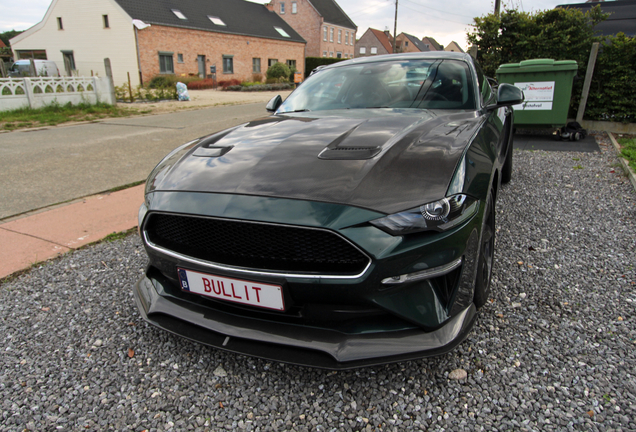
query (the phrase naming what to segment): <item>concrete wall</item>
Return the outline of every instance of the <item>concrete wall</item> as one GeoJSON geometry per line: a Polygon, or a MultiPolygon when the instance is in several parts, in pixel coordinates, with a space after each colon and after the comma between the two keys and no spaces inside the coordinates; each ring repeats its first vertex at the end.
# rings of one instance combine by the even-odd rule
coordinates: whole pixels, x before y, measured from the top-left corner
{"type": "Polygon", "coordinates": [[[44,107],[53,103],[64,105],[68,103],[76,104],[85,103],[94,104],[100,101],[114,106],[115,102],[109,78],[103,77],[90,77],[86,78],[74,77],[62,77],[58,78],[46,77],[38,78],[12,78],[0,79],[0,111],[6,111],[29,107],[35,109],[44,107]]]}
{"type": "Polygon", "coordinates": [[[103,59],[110,57],[115,85],[121,85],[127,81],[127,71],[130,75],[133,85],[139,84],[134,31],[131,18],[112,0],[89,1],[85,0],[54,0],[42,22],[12,39],[11,46],[14,52],[21,50],[46,50],[47,59],[55,61],[61,73],[66,75],[62,50],[73,51],[78,76],[91,76],[91,72],[99,76],[105,76],[103,59]],[[104,28],[103,15],[108,15],[109,28],[104,28]],[[58,17],[62,18],[63,30],[58,29],[58,17]]]}
{"type": "Polygon", "coordinates": [[[209,65],[216,65],[217,80],[237,79],[242,80],[251,80],[253,75],[252,68],[252,58],[261,58],[261,74],[265,75],[269,59],[275,59],[284,63],[288,60],[296,60],[296,67],[300,73],[304,73],[304,56],[305,44],[303,43],[203,31],[153,25],[138,32],[141,68],[144,82],[148,82],[153,77],[160,74],[159,53],[172,52],[174,71],[177,76],[198,75],[197,55],[206,55],[206,74],[209,73],[209,65]],[[233,55],[234,73],[230,74],[223,74],[223,55],[233,55]],[[178,54],[183,55],[183,63],[178,62],[178,54]]]}

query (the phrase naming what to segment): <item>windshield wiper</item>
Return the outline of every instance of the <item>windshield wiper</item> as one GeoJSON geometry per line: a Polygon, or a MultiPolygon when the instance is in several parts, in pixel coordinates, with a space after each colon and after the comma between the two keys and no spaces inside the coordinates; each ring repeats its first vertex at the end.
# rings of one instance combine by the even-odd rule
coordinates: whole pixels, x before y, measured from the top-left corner
{"type": "Polygon", "coordinates": [[[299,109],[295,110],[289,111],[277,113],[278,114],[294,113],[301,112],[309,112],[312,110],[306,109],[299,109]]]}

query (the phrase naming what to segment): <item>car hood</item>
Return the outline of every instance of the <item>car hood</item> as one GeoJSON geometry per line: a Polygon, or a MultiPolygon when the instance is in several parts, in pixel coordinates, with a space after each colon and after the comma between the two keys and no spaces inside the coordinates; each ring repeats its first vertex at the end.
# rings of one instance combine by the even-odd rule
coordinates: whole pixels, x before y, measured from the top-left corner
{"type": "Polygon", "coordinates": [[[387,214],[411,208],[443,197],[463,151],[474,135],[481,119],[476,111],[454,111],[367,109],[363,110],[344,110],[269,116],[205,137],[167,158],[157,166],[149,178],[147,190],[209,192],[299,199],[357,206],[387,214]]]}

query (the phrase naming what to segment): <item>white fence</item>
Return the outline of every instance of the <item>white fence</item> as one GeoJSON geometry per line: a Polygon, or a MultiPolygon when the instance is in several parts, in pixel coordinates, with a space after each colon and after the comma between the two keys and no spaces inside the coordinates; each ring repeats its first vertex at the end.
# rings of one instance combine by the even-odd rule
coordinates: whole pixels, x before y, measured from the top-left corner
{"type": "Polygon", "coordinates": [[[109,79],[105,77],[35,77],[33,78],[0,78],[0,111],[13,110],[23,108],[40,108],[55,103],[64,105],[70,102],[74,104],[86,103],[93,104],[101,102],[113,105],[116,103],[109,79]]]}

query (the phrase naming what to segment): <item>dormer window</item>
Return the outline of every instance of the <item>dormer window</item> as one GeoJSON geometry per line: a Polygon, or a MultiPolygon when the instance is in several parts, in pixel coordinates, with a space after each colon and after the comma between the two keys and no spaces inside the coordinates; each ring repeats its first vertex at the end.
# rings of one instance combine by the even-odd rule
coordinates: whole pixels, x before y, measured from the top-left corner
{"type": "Polygon", "coordinates": [[[179,19],[183,20],[187,20],[186,16],[179,10],[175,9],[172,9],[172,11],[179,19]]]}
{"type": "Polygon", "coordinates": [[[289,38],[290,36],[284,29],[275,26],[274,28],[281,36],[289,38]]]}
{"type": "Polygon", "coordinates": [[[208,17],[213,24],[221,26],[226,26],[226,24],[218,17],[208,15],[208,17]]]}

